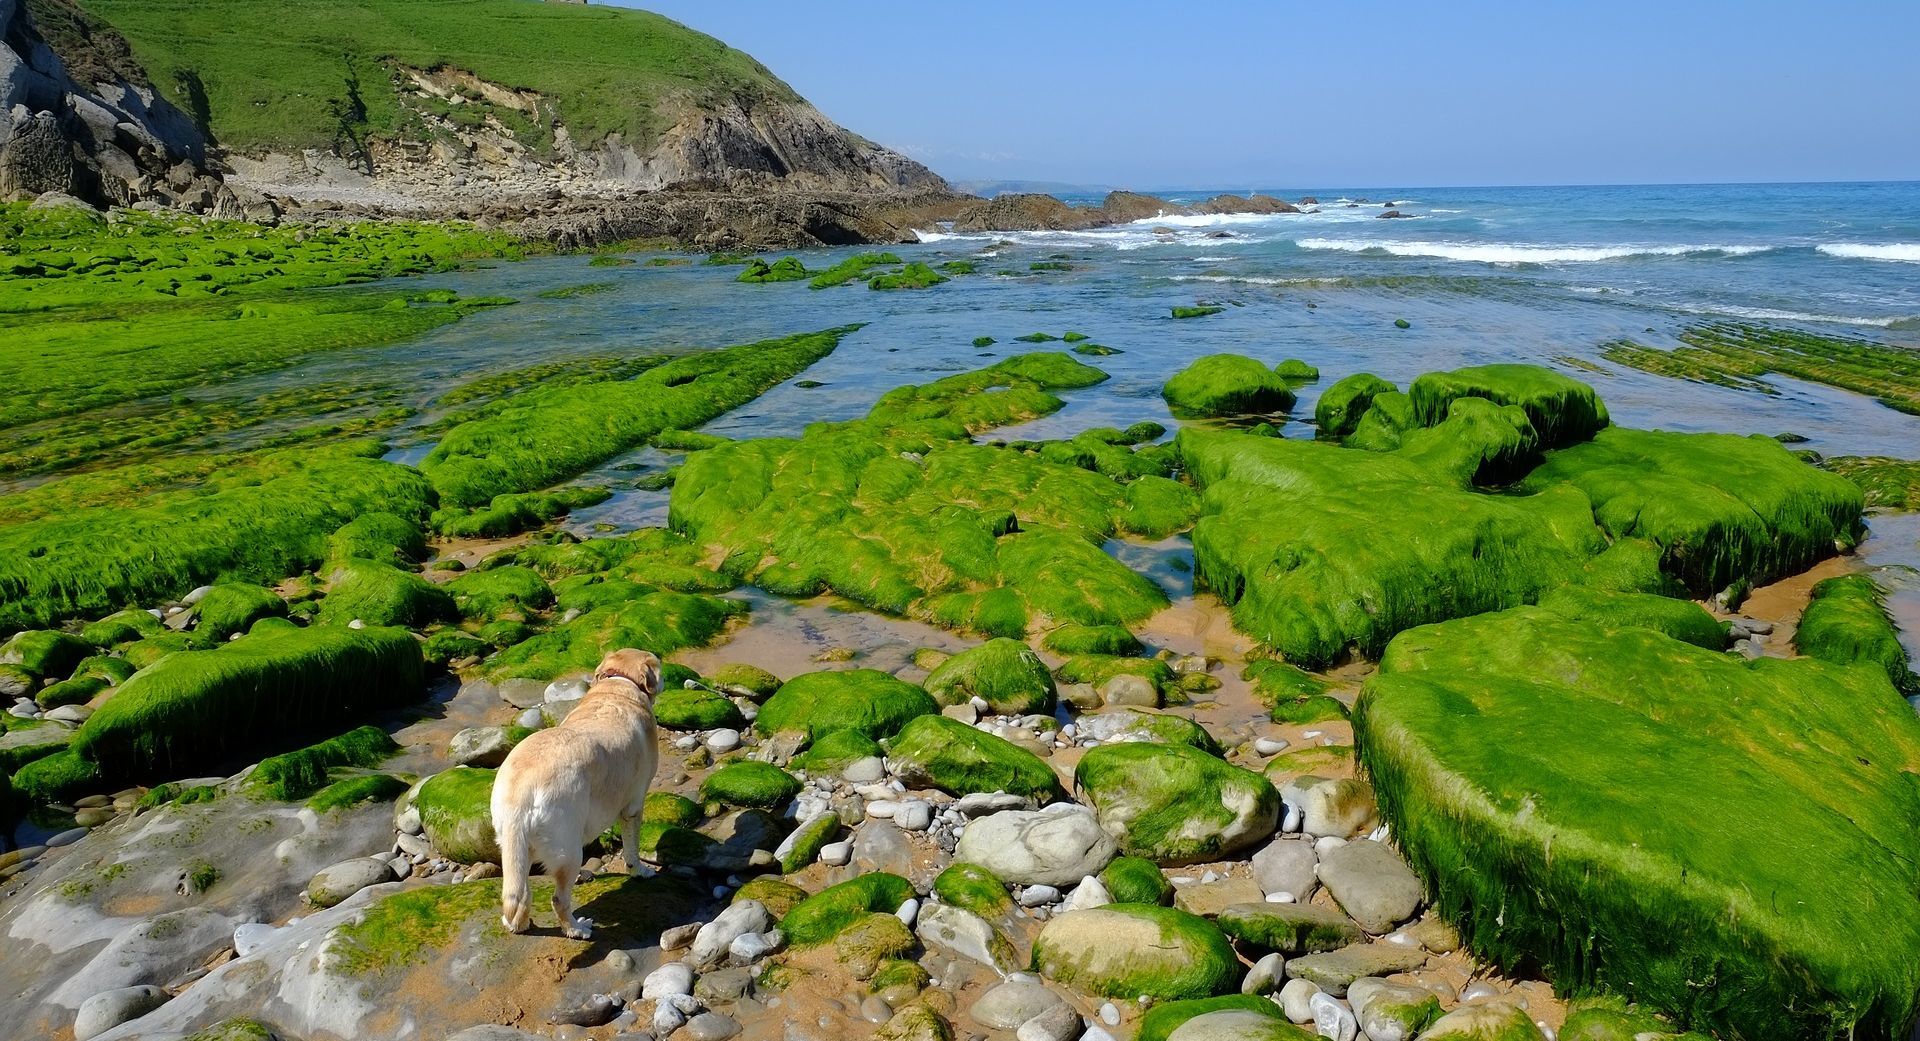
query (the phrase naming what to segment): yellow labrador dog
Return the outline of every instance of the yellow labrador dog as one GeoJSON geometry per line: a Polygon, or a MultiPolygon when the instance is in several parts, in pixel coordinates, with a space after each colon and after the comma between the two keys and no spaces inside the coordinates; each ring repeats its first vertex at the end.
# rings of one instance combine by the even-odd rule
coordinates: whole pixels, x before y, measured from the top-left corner
{"type": "Polygon", "coordinates": [[[513,748],[498,771],[491,795],[491,814],[502,855],[502,921],[509,932],[521,933],[529,926],[529,874],[533,863],[540,863],[556,883],[552,903],[565,936],[588,939],[593,922],[573,915],[572,892],[582,861],[583,848],[616,819],[622,826],[624,859],[630,872],[638,869],[637,832],[657,759],[653,702],[661,687],[661,663],[653,653],[625,648],[608,655],[596,670],[592,687],[559,725],[530,735],[513,748]]]}

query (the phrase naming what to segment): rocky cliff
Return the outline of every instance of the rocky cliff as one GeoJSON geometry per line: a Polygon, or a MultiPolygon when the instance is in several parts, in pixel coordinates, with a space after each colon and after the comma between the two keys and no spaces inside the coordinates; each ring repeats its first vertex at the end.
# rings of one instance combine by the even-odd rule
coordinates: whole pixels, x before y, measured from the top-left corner
{"type": "Polygon", "coordinates": [[[123,37],[65,0],[0,0],[0,200],[60,192],[100,204],[129,205],[143,200],[196,210],[233,209],[233,198],[210,165],[204,134],[186,114],[158,93],[123,37]]]}

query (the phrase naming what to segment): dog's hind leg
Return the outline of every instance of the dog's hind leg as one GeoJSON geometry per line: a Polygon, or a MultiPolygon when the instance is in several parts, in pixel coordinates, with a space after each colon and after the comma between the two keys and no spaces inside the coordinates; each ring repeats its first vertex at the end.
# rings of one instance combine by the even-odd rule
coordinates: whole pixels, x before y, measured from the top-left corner
{"type": "Polygon", "coordinates": [[[563,934],[570,938],[584,940],[590,938],[593,922],[589,919],[576,917],[573,912],[573,890],[580,868],[577,858],[572,862],[550,865],[549,870],[556,884],[551,904],[558,918],[563,934]]]}
{"type": "Polygon", "coordinates": [[[639,813],[622,821],[622,855],[628,875],[639,875],[643,872],[638,851],[638,834],[641,821],[639,813]]]}
{"type": "Polygon", "coordinates": [[[511,816],[500,820],[506,827],[497,828],[502,857],[502,923],[507,932],[516,934],[524,932],[530,923],[529,872],[529,855],[525,838],[511,822],[511,816]]]}

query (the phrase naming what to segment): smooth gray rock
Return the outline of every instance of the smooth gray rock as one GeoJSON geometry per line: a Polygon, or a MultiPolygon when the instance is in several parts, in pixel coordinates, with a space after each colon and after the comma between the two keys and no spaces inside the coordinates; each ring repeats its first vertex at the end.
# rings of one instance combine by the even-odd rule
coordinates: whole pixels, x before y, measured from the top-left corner
{"type": "Polygon", "coordinates": [[[968,1011],[969,1017],[982,1026],[997,1030],[1014,1030],[1043,1011],[1063,1003],[1063,999],[1049,990],[1036,979],[1023,975],[1007,979],[984,992],[968,1011]]]}
{"type": "Polygon", "coordinates": [[[374,858],[357,858],[325,868],[314,876],[307,890],[309,898],[315,906],[324,908],[336,905],[364,888],[393,880],[394,874],[390,864],[385,860],[374,858]]]}
{"type": "Polygon", "coordinates": [[[1291,838],[1280,838],[1270,843],[1251,858],[1250,865],[1255,879],[1268,897],[1283,892],[1292,895],[1296,901],[1304,903],[1320,885],[1316,872],[1318,858],[1309,842],[1291,838]]]}
{"type": "Polygon", "coordinates": [[[1077,1010],[1064,1002],[1050,1007],[1022,1024],[1016,1031],[1016,1041],[1074,1041],[1081,1033],[1083,1022],[1077,1010]]]}
{"type": "Polygon", "coordinates": [[[1386,976],[1419,968],[1426,963],[1426,953],[1416,947],[1379,943],[1353,945],[1333,951],[1306,955],[1288,960],[1285,973],[1291,978],[1311,981],[1322,990],[1336,997],[1345,997],[1349,984],[1358,979],[1371,976],[1386,976]]]}
{"type": "Polygon", "coordinates": [[[692,1018],[686,1025],[686,1032],[693,1041],[728,1041],[740,1033],[740,1026],[733,1018],[720,1013],[706,1012],[692,1018]]]}
{"type": "Polygon", "coordinates": [[[772,918],[765,906],[757,900],[742,900],[729,906],[712,921],[701,928],[693,940],[690,958],[694,965],[704,968],[717,965],[724,961],[734,940],[743,934],[764,932],[772,926],[772,918]]]}
{"type": "Polygon", "coordinates": [[[1005,811],[975,820],[967,826],[958,843],[956,859],[980,865],[1004,881],[1026,885],[1070,886],[1088,875],[1095,875],[1118,854],[1116,842],[1100,825],[1092,810],[1079,805],[1060,810],[1038,811],[1005,811]]]}
{"type": "Polygon", "coordinates": [[[499,726],[465,728],[456,733],[450,741],[449,758],[457,765],[492,768],[501,764],[514,744],[505,727],[499,726]]]}
{"type": "Polygon", "coordinates": [[[77,1012],[73,1027],[74,1041],[87,1041],[118,1025],[137,1019],[168,1001],[166,993],[157,986],[142,985],[109,990],[92,996],[82,1003],[77,1012]]]}
{"type": "Polygon", "coordinates": [[[1320,863],[1318,875],[1345,911],[1370,933],[1381,934],[1391,931],[1397,924],[1410,918],[1418,911],[1423,895],[1421,883],[1397,853],[1383,844],[1368,840],[1348,842],[1329,852],[1320,863]]]}

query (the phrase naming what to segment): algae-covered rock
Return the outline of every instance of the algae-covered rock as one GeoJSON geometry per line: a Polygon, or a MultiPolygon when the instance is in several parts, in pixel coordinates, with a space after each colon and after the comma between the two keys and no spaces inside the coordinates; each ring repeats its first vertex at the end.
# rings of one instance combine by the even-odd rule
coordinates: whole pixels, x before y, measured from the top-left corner
{"type": "Polygon", "coordinates": [[[1133,855],[1114,858],[1097,876],[1115,903],[1170,905],[1174,895],[1174,888],[1154,862],[1133,855]]]}
{"type": "Polygon", "coordinates": [[[792,946],[800,950],[830,942],[845,929],[872,913],[891,914],[915,894],[912,884],[898,876],[880,871],[856,877],[823,890],[795,906],[780,921],[780,928],[792,946]]]}
{"type": "Polygon", "coordinates": [[[440,854],[461,863],[500,862],[501,854],[491,818],[490,800],[496,770],[459,766],[431,776],[419,786],[414,798],[426,836],[440,854]]]}
{"type": "Polygon", "coordinates": [[[1824,580],[1816,585],[1794,635],[1795,647],[1806,656],[1842,664],[1862,664],[1884,671],[1897,690],[1907,696],[1920,695],[1920,681],[1909,664],[1907,653],[1885,605],[1885,591],[1868,575],[1849,575],[1824,580]]]}
{"type": "Polygon", "coordinates": [[[728,663],[715,670],[711,677],[713,684],[717,687],[744,692],[755,701],[762,701],[777,691],[781,683],[778,677],[763,668],[744,663],[728,663]]]}
{"type": "Polygon", "coordinates": [[[578,617],[512,645],[488,662],[488,674],[495,678],[550,679],[567,674],[591,672],[608,652],[625,647],[644,647],[664,656],[679,649],[704,645],[723,633],[730,621],[746,614],[749,608],[739,600],[702,593],[689,593],[624,579],[582,576],[555,583],[556,605],[561,611],[578,610],[578,617]]]}
{"type": "Polygon", "coordinates": [[[792,733],[811,741],[840,730],[856,731],[872,738],[892,736],[915,717],[937,713],[939,706],[923,689],[872,668],[809,673],[789,679],[762,707],[755,721],[756,728],[767,734],[792,733]]]}
{"type": "Polygon", "coordinates": [[[526,615],[546,608],[554,602],[554,591],[538,572],[529,567],[509,565],[464,573],[446,585],[462,617],[471,621],[491,621],[503,618],[525,619],[526,615]]]}
{"type": "Polygon", "coordinates": [[[946,904],[969,911],[989,921],[998,920],[1013,912],[1014,905],[1004,882],[983,866],[962,861],[949,865],[934,880],[932,892],[946,904]]]}
{"type": "Polygon", "coordinates": [[[754,284],[804,280],[812,277],[798,257],[786,256],[770,264],[759,258],[752,259],[736,278],[738,282],[754,284]]]}
{"type": "Polygon", "coordinates": [[[1342,439],[1353,432],[1378,395],[1397,392],[1395,385],[1369,373],[1361,372],[1344,377],[1327,388],[1316,403],[1315,420],[1320,437],[1342,439]]]}
{"type": "Polygon", "coordinates": [[[1280,803],[1278,794],[1264,778],[1189,746],[1152,743],[1105,744],[1086,752],[1075,771],[1075,785],[1096,811],[1102,827],[1115,838],[1124,852],[1168,865],[1214,860],[1261,842],[1278,826],[1280,803]]]}
{"type": "Polygon", "coordinates": [[[1042,803],[1065,797],[1056,773],[1041,758],[1009,741],[942,715],[923,715],[910,721],[890,743],[889,763],[902,782],[913,788],[932,787],[953,795],[1000,792],[1033,797],[1042,803]]]}
{"type": "Polygon", "coordinates": [[[341,768],[370,769],[399,751],[400,747],[388,734],[377,727],[364,726],[322,742],[263,760],[246,778],[247,789],[265,797],[282,801],[303,799],[328,785],[333,770],[341,768]]]}
{"type": "Polygon", "coordinates": [[[1143,995],[1161,999],[1181,999],[1213,996],[1238,987],[1241,966],[1225,936],[1206,919],[1170,908],[1140,904],[1112,904],[1099,908],[1069,912],[1048,920],[1033,945],[1033,966],[1044,978],[1094,995],[1131,1000],[1143,995]]]}
{"type": "Polygon", "coordinates": [[[1070,623],[1051,630],[1043,639],[1043,645],[1048,649],[1062,655],[1130,655],[1138,653],[1141,648],[1140,640],[1122,626],[1089,626],[1070,623]]]}
{"type": "Polygon", "coordinates": [[[88,643],[102,649],[114,647],[167,632],[164,624],[147,611],[136,609],[126,609],[87,624],[81,631],[80,637],[88,643]]]}
{"type": "Polygon", "coordinates": [[[1606,985],[1700,1028],[1746,1037],[1904,1036],[1914,1018],[1920,966],[1899,953],[1920,944],[1920,900],[1887,898],[1920,885],[1920,840],[1910,825],[1920,800],[1911,778],[1920,766],[1920,722],[1880,672],[1805,659],[1748,661],[1683,643],[1651,630],[1572,621],[1533,607],[1413,629],[1395,640],[1355,708],[1357,741],[1398,844],[1430,889],[1438,912],[1459,924],[1468,948],[1499,965],[1540,961],[1564,988],[1606,985]],[[1821,879],[1818,898],[1779,896],[1805,893],[1809,879],[1821,879]],[[1711,975],[1719,982],[1708,993],[1687,983],[1711,975]]]}
{"type": "MultiPolygon", "coordinates": [[[[830,812],[823,812],[803,822],[788,835],[774,851],[775,857],[783,873],[794,873],[814,862],[823,847],[834,840],[840,832],[841,823],[836,815],[830,812]]],[[[785,913],[783,908],[775,913],[785,913]]]]}
{"type": "Polygon", "coordinates": [[[29,630],[16,633],[0,645],[0,664],[17,665],[37,677],[67,677],[81,660],[94,653],[94,645],[79,637],[63,632],[51,630],[29,630]]]}
{"type": "Polygon", "coordinates": [[[1420,1037],[1433,1041],[1543,1041],[1544,1035],[1525,1011],[1512,1004],[1504,1002],[1490,1002],[1482,1004],[1461,1006],[1433,1021],[1420,1037]]]}
{"type": "Polygon", "coordinates": [[[72,748],[112,777],[129,779],[201,773],[214,761],[243,751],[257,753],[287,747],[288,739],[328,730],[373,711],[415,702],[425,694],[420,644],[407,632],[397,629],[297,628],[284,621],[263,621],[248,635],[212,650],[173,652],[133,676],[80,727],[72,748]]]}
{"type": "Polygon", "coordinates": [[[1183,716],[1144,708],[1119,707],[1080,716],[1075,722],[1081,737],[1107,744],[1138,742],[1185,745],[1217,756],[1221,750],[1217,742],[1201,725],[1183,716]]]}
{"type": "Polygon", "coordinates": [[[1335,909],[1315,904],[1266,902],[1234,905],[1221,912],[1215,920],[1219,928],[1229,936],[1256,946],[1292,955],[1336,950],[1366,940],[1366,933],[1351,918],[1335,909]]]}
{"type": "Polygon", "coordinates": [[[1279,1005],[1264,995],[1233,994],[1212,998],[1157,1003],[1142,1017],[1134,1041],[1308,1041],[1320,1036],[1288,1021],[1279,1005]]]}
{"type": "Polygon", "coordinates": [[[1715,619],[1697,603],[1648,593],[1619,592],[1580,586],[1571,586],[1557,590],[1541,599],[1539,607],[1573,620],[1589,621],[1605,627],[1633,626],[1655,630],[1682,641],[1710,650],[1721,650],[1727,645],[1727,630],[1725,624],[1715,619]]]}
{"type": "Polygon", "coordinates": [[[359,560],[348,560],[337,565],[331,574],[329,592],[322,601],[318,621],[322,624],[343,626],[357,620],[369,626],[393,626],[422,627],[433,622],[454,620],[459,616],[454,600],[446,591],[421,577],[388,564],[359,560]]]}
{"type": "Polygon", "coordinates": [[[271,589],[245,583],[220,583],[213,586],[194,607],[195,620],[194,641],[201,646],[213,646],[249,629],[257,620],[269,617],[284,617],[288,610],[286,602],[271,589]]]}
{"type": "Polygon", "coordinates": [[[1026,644],[1018,640],[998,638],[952,656],[931,671],[923,686],[941,705],[955,705],[976,697],[986,702],[994,712],[1006,715],[1052,712],[1055,695],[1054,682],[1046,666],[1026,644]]]}
{"type": "Polygon", "coordinates": [[[879,744],[862,732],[851,730],[834,730],[810,744],[806,750],[793,757],[789,764],[793,769],[815,774],[837,775],[855,762],[883,756],[884,751],[879,744]]]}
{"type": "Polygon", "coordinates": [[[375,511],[360,515],[335,531],[328,539],[328,558],[334,560],[361,559],[402,567],[411,566],[427,557],[427,543],[425,533],[419,523],[389,512],[375,511]]]}
{"type": "Polygon", "coordinates": [[[745,719],[739,708],[731,699],[703,688],[689,689],[682,687],[663,690],[655,699],[654,710],[656,721],[662,727],[675,730],[709,730],[719,728],[739,728],[745,725],[745,719]]]}
{"type": "Polygon", "coordinates": [[[1546,367],[1522,364],[1494,364],[1426,374],[1415,379],[1407,391],[1420,424],[1429,427],[1439,425],[1456,402],[1465,398],[1484,398],[1498,405],[1519,407],[1525,414],[1547,448],[1556,448],[1587,440],[1610,423],[1607,410],[1591,387],[1546,367]]]}
{"type": "Polygon", "coordinates": [[[771,809],[800,792],[801,782],[785,771],[769,763],[743,760],[727,763],[708,776],[701,786],[700,792],[702,800],[738,806],[771,809]]]}
{"type": "Polygon", "coordinates": [[[961,835],[955,854],[956,860],[980,865],[998,877],[1017,884],[1066,886],[1101,870],[1114,858],[1118,846],[1089,809],[1064,803],[1042,811],[1007,810],[974,820],[961,835]]]}
{"type": "Polygon", "coordinates": [[[1233,354],[1214,354],[1199,358],[1166,382],[1162,395],[1175,415],[1201,417],[1254,412],[1282,411],[1293,406],[1294,394],[1286,378],[1255,359],[1233,354]]]}

